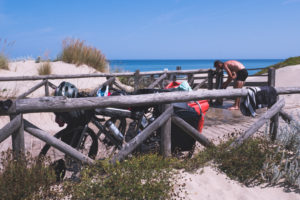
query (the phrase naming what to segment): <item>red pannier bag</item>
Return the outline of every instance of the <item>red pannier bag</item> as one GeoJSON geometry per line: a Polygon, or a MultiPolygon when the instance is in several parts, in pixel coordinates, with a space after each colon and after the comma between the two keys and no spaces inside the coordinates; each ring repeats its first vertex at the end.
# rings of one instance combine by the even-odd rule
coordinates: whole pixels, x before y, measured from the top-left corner
{"type": "MultiPolygon", "coordinates": [[[[198,123],[198,130],[201,134],[203,127],[204,123],[204,119],[205,115],[209,108],[209,104],[208,100],[198,100],[200,101],[189,102],[188,105],[194,109],[198,114],[201,118],[198,123]]],[[[173,88],[177,88],[181,83],[179,82],[173,81],[164,88],[168,89],[173,88]]]]}

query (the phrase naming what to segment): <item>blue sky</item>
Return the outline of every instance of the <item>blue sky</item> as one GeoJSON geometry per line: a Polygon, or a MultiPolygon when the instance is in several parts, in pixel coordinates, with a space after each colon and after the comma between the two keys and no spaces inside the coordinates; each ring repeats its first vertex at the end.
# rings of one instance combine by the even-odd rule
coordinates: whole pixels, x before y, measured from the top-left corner
{"type": "Polygon", "coordinates": [[[300,56],[300,0],[201,0],[197,1],[187,0],[109,0],[63,0],[0,0],[0,38],[15,42],[13,46],[5,49],[11,58],[30,56],[34,58],[42,55],[46,52],[54,59],[60,51],[63,39],[69,37],[85,40],[87,44],[97,47],[105,54],[108,59],[193,59],[260,58],[285,58],[293,56],[300,56]]]}

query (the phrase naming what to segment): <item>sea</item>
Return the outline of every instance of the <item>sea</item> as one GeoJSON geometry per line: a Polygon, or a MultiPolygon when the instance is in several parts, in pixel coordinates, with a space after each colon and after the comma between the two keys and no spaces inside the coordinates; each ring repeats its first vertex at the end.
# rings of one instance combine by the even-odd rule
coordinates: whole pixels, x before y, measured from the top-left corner
{"type": "MultiPolygon", "coordinates": [[[[216,59],[135,59],[137,60],[131,59],[133,60],[109,60],[110,72],[122,71],[126,71],[133,72],[136,70],[145,71],[159,71],[167,69],[170,70],[176,70],[176,66],[181,66],[181,70],[200,69],[213,69],[213,64],[216,59]]],[[[236,60],[241,62],[247,69],[256,68],[263,68],[277,63],[283,61],[283,59],[227,59],[230,60],[236,60]]],[[[251,70],[248,74],[253,74],[260,70],[251,70]]],[[[221,60],[224,61],[226,60],[221,60]]]]}

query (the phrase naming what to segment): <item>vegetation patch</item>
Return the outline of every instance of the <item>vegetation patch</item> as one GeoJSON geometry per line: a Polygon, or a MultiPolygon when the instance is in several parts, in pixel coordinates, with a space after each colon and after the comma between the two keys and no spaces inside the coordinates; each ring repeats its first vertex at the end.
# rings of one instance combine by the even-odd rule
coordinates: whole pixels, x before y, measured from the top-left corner
{"type": "Polygon", "coordinates": [[[13,46],[14,42],[8,42],[5,38],[3,41],[0,37],[0,69],[9,70],[9,65],[8,67],[9,61],[9,60],[6,54],[6,51],[5,51],[7,47],[9,47],[13,46]]]}
{"type": "Polygon", "coordinates": [[[39,75],[50,75],[52,72],[51,63],[49,61],[45,61],[47,62],[44,62],[39,65],[38,72],[39,75]]]}
{"type": "Polygon", "coordinates": [[[81,173],[81,182],[79,183],[67,182],[64,186],[64,191],[67,191],[66,195],[71,195],[73,199],[170,199],[172,195],[170,191],[172,189],[174,180],[173,179],[171,166],[172,160],[170,159],[164,159],[160,156],[153,154],[133,157],[121,163],[118,163],[114,166],[105,161],[99,161],[96,165],[85,168],[81,173]]]}
{"type": "MultiPolygon", "coordinates": [[[[300,124],[297,122],[293,122],[286,127],[282,127],[278,134],[278,142],[272,143],[266,136],[262,135],[250,138],[239,147],[231,150],[228,146],[237,138],[238,134],[231,134],[222,139],[219,145],[212,148],[205,149],[191,159],[164,158],[156,154],[149,154],[132,156],[123,162],[111,165],[108,160],[97,161],[95,165],[84,167],[80,174],[79,182],[65,181],[58,187],[55,182],[55,176],[52,170],[48,168],[46,162],[32,162],[32,160],[24,159],[16,161],[9,156],[2,155],[2,167],[0,177],[0,195],[6,199],[52,199],[66,197],[73,199],[169,199],[182,197],[180,193],[174,191],[174,186],[179,181],[175,181],[180,177],[174,175],[178,173],[178,169],[183,169],[187,171],[192,172],[207,165],[214,167],[221,172],[225,173],[230,179],[236,180],[248,186],[253,186],[266,183],[273,185],[282,183],[289,186],[289,188],[300,188],[300,170],[299,166],[300,158],[299,154],[300,138],[300,124]]],[[[179,192],[183,192],[184,185],[179,185],[179,192]]]]}
{"type": "Polygon", "coordinates": [[[8,70],[9,69],[8,64],[8,59],[4,54],[0,52],[0,69],[8,70]]]}
{"type": "Polygon", "coordinates": [[[47,166],[46,162],[40,162],[29,155],[27,155],[24,157],[19,157],[19,159],[14,159],[11,152],[9,151],[1,154],[1,161],[0,182],[0,195],[1,199],[9,200],[28,199],[45,199],[47,196],[52,198],[58,197],[55,191],[50,186],[55,182],[56,178],[54,172],[47,166]]]}
{"type": "Polygon", "coordinates": [[[234,149],[230,149],[229,146],[234,140],[237,137],[230,136],[226,136],[220,144],[212,148],[206,149],[202,151],[197,155],[193,158],[189,160],[179,167],[181,167],[188,171],[193,171],[198,169],[204,166],[209,164],[215,167],[220,171],[224,172],[230,179],[236,180],[248,186],[256,184],[264,183],[260,175],[262,171],[264,163],[266,162],[268,155],[273,155],[274,148],[271,144],[267,139],[263,137],[259,137],[251,138],[239,147],[234,149]]]}
{"type": "Polygon", "coordinates": [[[65,39],[63,42],[63,48],[61,53],[58,57],[58,60],[61,60],[67,63],[71,63],[73,64],[80,65],[85,64],[92,67],[101,72],[106,72],[107,70],[107,64],[105,56],[101,53],[101,51],[94,47],[85,45],[85,42],[78,39],[65,39]]]}
{"type": "Polygon", "coordinates": [[[277,69],[282,68],[286,66],[295,65],[300,64],[300,56],[296,57],[291,57],[283,61],[273,65],[267,67],[256,73],[256,75],[260,75],[266,73],[267,73],[269,68],[273,68],[277,69]]]}

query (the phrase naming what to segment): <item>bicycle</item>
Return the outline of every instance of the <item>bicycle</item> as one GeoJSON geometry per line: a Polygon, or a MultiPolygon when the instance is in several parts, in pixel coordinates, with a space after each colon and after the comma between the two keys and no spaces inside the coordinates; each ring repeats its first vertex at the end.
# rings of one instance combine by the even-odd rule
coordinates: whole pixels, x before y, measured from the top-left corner
{"type": "MultiPolygon", "coordinates": [[[[129,109],[104,108],[86,111],[73,111],[66,113],[56,113],[57,116],[61,116],[62,118],[57,117],[56,121],[58,124],[63,125],[63,118],[71,118],[67,120],[66,119],[68,126],[53,136],[68,144],[92,158],[95,159],[98,152],[99,141],[109,147],[113,147],[112,155],[118,149],[120,150],[125,143],[128,142],[142,131],[160,115],[160,106],[152,105],[153,106],[141,107],[133,107],[129,109]],[[98,130],[97,134],[88,126],[90,123],[94,124],[98,130]],[[127,129],[127,119],[131,120],[127,129]],[[101,114],[102,118],[97,117],[101,114]],[[103,133],[104,137],[101,137],[103,133]]],[[[81,163],[67,156],[55,161],[52,165],[55,170],[58,182],[64,178],[66,171],[70,171],[73,172],[71,178],[76,178],[77,173],[81,170],[81,163]]],[[[152,152],[158,152],[160,145],[160,130],[158,129],[146,140],[140,146],[135,152],[143,153],[152,152]]],[[[147,89],[137,90],[136,95],[140,94],[160,92],[167,92],[168,90],[147,89]]],[[[47,143],[41,151],[40,156],[47,156],[50,147],[47,143]]],[[[175,144],[174,147],[178,147],[178,141],[171,141],[175,144]]],[[[132,95],[127,93],[121,92],[124,95],[132,95]]],[[[188,146],[192,146],[190,140],[188,146]]],[[[118,91],[117,95],[121,93],[118,91]]],[[[175,151],[173,147],[172,152],[175,151]]]]}

